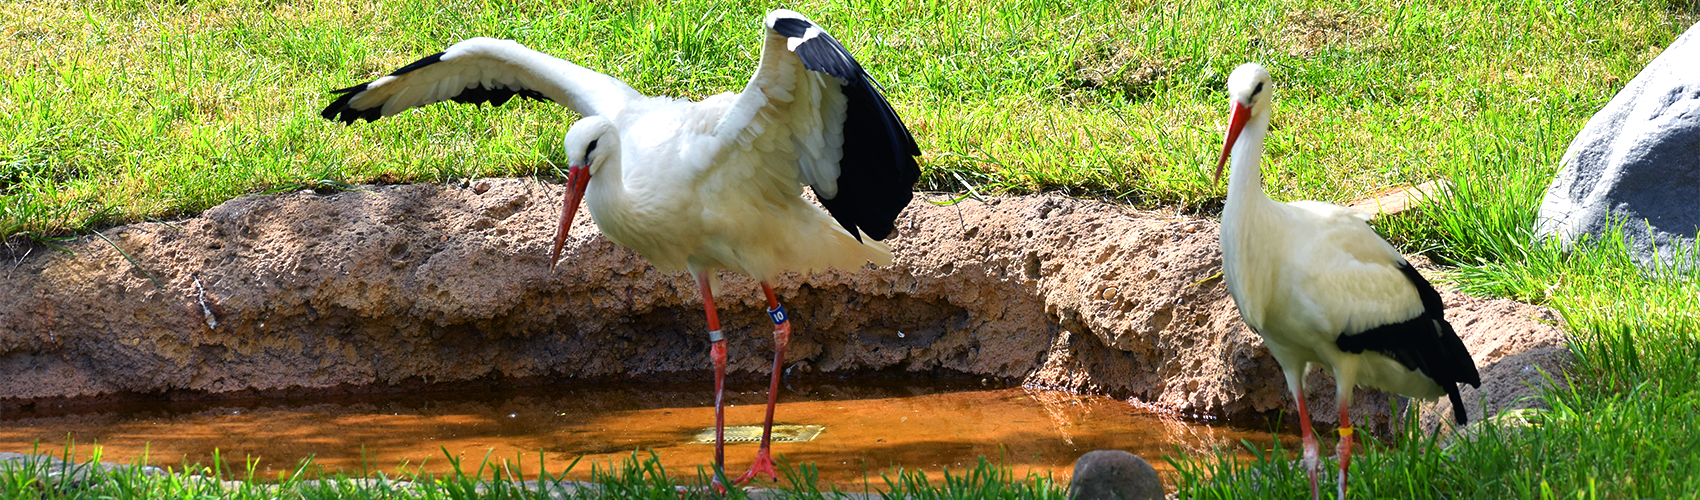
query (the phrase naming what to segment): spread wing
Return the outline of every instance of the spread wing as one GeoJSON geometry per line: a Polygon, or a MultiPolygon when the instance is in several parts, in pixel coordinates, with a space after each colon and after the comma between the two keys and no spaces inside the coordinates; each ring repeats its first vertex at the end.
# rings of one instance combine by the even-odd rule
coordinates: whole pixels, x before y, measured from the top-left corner
{"type": "Polygon", "coordinates": [[[760,64],[748,84],[716,126],[715,135],[728,147],[764,157],[757,163],[775,182],[810,185],[828,212],[852,235],[866,234],[878,241],[890,235],[896,217],[910,200],[920,172],[915,157],[921,154],[913,138],[872,78],[838,41],[800,14],[784,9],[771,11],[765,19],[766,33],[760,64]]]}
{"type": "Polygon", "coordinates": [[[350,123],[358,119],[372,121],[397,114],[404,110],[450,100],[457,102],[503,104],[516,96],[559,103],[584,116],[599,115],[611,117],[623,110],[630,101],[641,98],[641,94],[619,80],[528,48],[514,41],[485,38],[471,38],[458,43],[439,53],[425,57],[374,81],[333,91],[341,95],[320,113],[324,118],[350,123]]]}

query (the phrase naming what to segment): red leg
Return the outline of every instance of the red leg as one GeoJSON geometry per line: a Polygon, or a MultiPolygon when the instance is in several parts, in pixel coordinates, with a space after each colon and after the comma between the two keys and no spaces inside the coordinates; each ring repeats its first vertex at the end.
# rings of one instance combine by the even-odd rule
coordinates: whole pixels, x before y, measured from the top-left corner
{"type": "Polygon", "coordinates": [[[1339,443],[1337,449],[1337,454],[1339,465],[1338,499],[1344,500],[1347,481],[1347,472],[1351,458],[1353,428],[1350,423],[1346,404],[1342,402],[1340,409],[1339,443]]]}
{"type": "Polygon", "coordinates": [[[723,390],[727,359],[725,340],[718,320],[716,308],[714,304],[708,275],[704,273],[697,276],[704,305],[711,343],[710,357],[715,369],[715,390],[714,394],[715,416],[715,452],[713,468],[713,485],[716,490],[722,491],[721,478],[725,477],[724,466],[724,419],[723,390]]]}
{"type": "Polygon", "coordinates": [[[768,312],[775,323],[774,340],[774,358],[770,383],[769,400],[766,411],[766,417],[761,445],[756,458],[750,469],[734,483],[741,485],[755,478],[758,473],[764,473],[772,480],[777,481],[777,474],[770,450],[771,431],[779,386],[781,379],[784,356],[792,329],[787,315],[779,303],[770,285],[763,281],[762,286],[769,306],[768,312]]]}
{"type": "Polygon", "coordinates": [[[1309,475],[1313,500],[1319,499],[1318,476],[1320,466],[1319,459],[1319,446],[1312,429],[1311,421],[1301,386],[1295,386],[1294,394],[1298,404],[1302,438],[1304,448],[1301,466],[1305,468],[1309,475]]]}

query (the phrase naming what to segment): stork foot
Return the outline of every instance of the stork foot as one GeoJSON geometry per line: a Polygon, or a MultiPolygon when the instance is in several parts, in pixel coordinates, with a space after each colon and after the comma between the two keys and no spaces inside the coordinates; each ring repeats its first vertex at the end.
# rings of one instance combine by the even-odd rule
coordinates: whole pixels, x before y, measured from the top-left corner
{"type": "Polygon", "coordinates": [[[1321,466],[1316,455],[1307,449],[1306,456],[1301,462],[1301,466],[1305,469],[1308,475],[1312,494],[1311,496],[1312,500],[1320,500],[1319,485],[1319,474],[1321,466]]]}
{"type": "Polygon", "coordinates": [[[1346,404],[1341,404],[1340,409],[1339,440],[1337,447],[1337,455],[1339,470],[1337,497],[1340,500],[1345,500],[1349,466],[1351,461],[1352,445],[1354,430],[1351,424],[1346,404]]]}
{"type": "MultiPolygon", "coordinates": [[[[711,479],[710,485],[707,489],[715,495],[723,498],[727,496],[728,490],[721,482],[720,478],[718,476],[711,479]]],[[[678,494],[682,498],[688,497],[689,490],[681,489],[678,494]]]]}
{"type": "Polygon", "coordinates": [[[769,448],[763,445],[759,450],[756,458],[749,470],[735,481],[734,485],[741,486],[747,484],[756,478],[760,474],[766,474],[770,481],[777,481],[777,472],[769,448]]]}
{"type": "Polygon", "coordinates": [[[1320,459],[1319,444],[1313,433],[1308,418],[1308,413],[1301,403],[1301,413],[1304,419],[1301,426],[1302,431],[1303,454],[1300,464],[1309,477],[1312,495],[1312,500],[1320,500],[1319,477],[1323,465],[1320,459]]]}
{"type": "Polygon", "coordinates": [[[1346,499],[1346,492],[1349,466],[1351,461],[1353,431],[1344,408],[1342,406],[1341,417],[1340,438],[1337,447],[1337,456],[1339,468],[1337,492],[1337,498],[1341,500],[1346,499]]]}
{"type": "Polygon", "coordinates": [[[1307,409],[1301,397],[1300,402],[1301,425],[1303,449],[1303,457],[1300,464],[1306,471],[1310,481],[1312,500],[1320,500],[1319,477],[1322,466],[1320,459],[1319,444],[1312,431],[1307,409]]]}

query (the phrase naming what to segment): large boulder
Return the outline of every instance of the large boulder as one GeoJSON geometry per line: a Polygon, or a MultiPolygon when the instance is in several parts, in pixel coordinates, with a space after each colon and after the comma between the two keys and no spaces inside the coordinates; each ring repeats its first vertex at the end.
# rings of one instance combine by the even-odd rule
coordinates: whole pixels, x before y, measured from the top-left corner
{"type": "Polygon", "coordinates": [[[1536,228],[1537,238],[1557,237],[1568,249],[1574,242],[1587,237],[1598,237],[1614,224],[1621,225],[1636,259],[1647,269],[1660,262],[1685,268],[1693,265],[1695,237],[1700,230],[1700,205],[1695,204],[1700,192],[1700,63],[1700,23],[1673,42],[1584,126],[1564,155],[1559,172],[1545,194],[1536,228]]]}

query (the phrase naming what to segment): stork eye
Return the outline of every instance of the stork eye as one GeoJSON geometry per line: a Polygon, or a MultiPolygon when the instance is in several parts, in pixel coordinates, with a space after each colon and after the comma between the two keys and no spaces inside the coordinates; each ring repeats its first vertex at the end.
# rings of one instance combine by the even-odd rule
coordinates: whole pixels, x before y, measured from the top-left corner
{"type": "Polygon", "coordinates": [[[588,145],[585,152],[586,160],[597,146],[598,140],[592,140],[588,145]]]}

